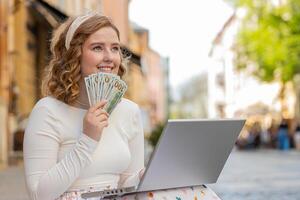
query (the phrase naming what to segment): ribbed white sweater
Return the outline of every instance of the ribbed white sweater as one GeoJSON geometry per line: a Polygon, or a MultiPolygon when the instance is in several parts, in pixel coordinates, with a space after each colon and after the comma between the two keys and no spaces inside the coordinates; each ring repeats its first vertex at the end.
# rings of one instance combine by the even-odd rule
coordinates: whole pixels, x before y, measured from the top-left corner
{"type": "Polygon", "coordinates": [[[99,143],[82,133],[83,118],[86,112],[86,110],[70,106],[52,97],[45,97],[37,103],[31,113],[25,133],[24,144],[24,161],[26,181],[27,186],[31,199],[38,200],[52,200],[58,197],[66,191],[77,190],[84,190],[92,187],[100,189],[111,188],[115,188],[119,186],[130,186],[137,185],[139,181],[138,174],[144,167],[144,138],[142,125],[142,121],[139,108],[136,104],[129,100],[123,98],[109,117],[109,126],[105,128],[99,143]]]}

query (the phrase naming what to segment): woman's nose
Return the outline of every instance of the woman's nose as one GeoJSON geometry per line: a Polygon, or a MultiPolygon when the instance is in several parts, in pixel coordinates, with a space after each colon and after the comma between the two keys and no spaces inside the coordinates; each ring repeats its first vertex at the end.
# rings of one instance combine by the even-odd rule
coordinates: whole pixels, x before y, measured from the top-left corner
{"type": "Polygon", "coordinates": [[[104,52],[104,61],[112,61],[113,56],[111,51],[108,49],[107,48],[104,52]]]}

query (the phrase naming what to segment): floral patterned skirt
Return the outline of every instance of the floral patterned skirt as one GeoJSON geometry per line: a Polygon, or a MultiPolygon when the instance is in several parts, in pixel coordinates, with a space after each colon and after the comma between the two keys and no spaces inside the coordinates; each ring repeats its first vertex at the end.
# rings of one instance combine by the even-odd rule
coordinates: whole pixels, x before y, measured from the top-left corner
{"type": "MultiPolygon", "coordinates": [[[[199,186],[195,187],[191,187],[175,189],[160,190],[156,191],[133,194],[125,195],[121,197],[115,197],[110,200],[220,200],[220,199],[211,189],[206,186],[199,186]]],[[[70,192],[66,192],[59,198],[55,200],[84,200],[86,199],[81,198],[81,194],[86,192],[88,191],[74,191],[70,192]]],[[[90,198],[87,200],[100,200],[99,196],[94,198],[90,198]]],[[[91,188],[90,192],[94,191],[96,191],[91,188]]],[[[109,200],[106,197],[105,200],[109,200]]]]}

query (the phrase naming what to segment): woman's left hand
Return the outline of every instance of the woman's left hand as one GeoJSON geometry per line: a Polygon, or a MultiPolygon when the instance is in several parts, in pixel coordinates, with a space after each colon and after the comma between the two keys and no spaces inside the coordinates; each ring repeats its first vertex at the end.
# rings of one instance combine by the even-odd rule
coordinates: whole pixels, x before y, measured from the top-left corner
{"type": "Polygon", "coordinates": [[[139,173],[139,179],[141,179],[144,174],[145,170],[145,168],[143,168],[139,173]]]}

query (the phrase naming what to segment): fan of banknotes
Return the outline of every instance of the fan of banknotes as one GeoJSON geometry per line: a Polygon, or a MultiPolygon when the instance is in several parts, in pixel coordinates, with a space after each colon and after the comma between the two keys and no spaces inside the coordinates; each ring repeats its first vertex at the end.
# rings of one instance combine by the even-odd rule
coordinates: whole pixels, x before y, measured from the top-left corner
{"type": "Polygon", "coordinates": [[[120,77],[114,74],[108,73],[99,72],[99,73],[89,75],[88,77],[85,77],[85,82],[90,106],[92,106],[104,99],[108,101],[104,107],[104,110],[110,114],[116,106],[120,101],[127,89],[127,85],[124,81],[120,79],[120,77]]]}

